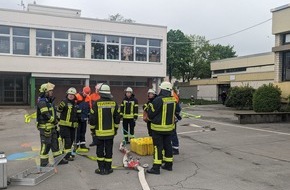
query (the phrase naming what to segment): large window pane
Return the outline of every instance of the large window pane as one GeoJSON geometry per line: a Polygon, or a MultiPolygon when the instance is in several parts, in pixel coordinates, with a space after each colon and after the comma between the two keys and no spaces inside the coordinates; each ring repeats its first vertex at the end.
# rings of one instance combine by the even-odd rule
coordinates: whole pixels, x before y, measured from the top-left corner
{"type": "Polygon", "coordinates": [[[134,43],[134,38],[128,37],[122,37],[121,39],[121,43],[124,44],[133,45],[134,43]]]}
{"type": "Polygon", "coordinates": [[[107,59],[113,59],[118,60],[119,58],[119,46],[117,45],[107,45],[107,59]]]}
{"type": "Polygon", "coordinates": [[[55,41],[55,56],[60,56],[67,57],[68,55],[68,42],[64,41],[55,41]]]}
{"type": "Polygon", "coordinates": [[[290,34],[285,34],[285,39],[284,43],[290,43],[290,34]]]}
{"type": "Polygon", "coordinates": [[[85,56],[85,42],[71,42],[71,57],[82,58],[86,57],[85,56]]]}
{"type": "Polygon", "coordinates": [[[92,40],[91,38],[92,42],[105,42],[105,36],[103,35],[92,35],[92,40]]]}
{"type": "Polygon", "coordinates": [[[20,36],[29,36],[29,29],[27,28],[13,28],[13,35],[20,36]]]}
{"type": "Polygon", "coordinates": [[[147,48],[143,47],[136,47],[136,61],[147,61],[147,48]]]}
{"type": "Polygon", "coordinates": [[[6,26],[0,26],[0,34],[10,34],[10,27],[6,26]]]}
{"type": "Polygon", "coordinates": [[[10,37],[8,37],[0,36],[0,53],[10,53],[10,37]]]}
{"type": "Polygon", "coordinates": [[[105,51],[104,44],[94,43],[92,43],[92,58],[95,59],[104,59],[105,51]]]}
{"type": "Polygon", "coordinates": [[[41,56],[51,56],[52,54],[52,40],[44,39],[37,39],[36,42],[36,55],[41,56]]]}
{"type": "Polygon", "coordinates": [[[45,38],[52,38],[52,31],[46,30],[36,30],[36,37],[45,38]]]}
{"type": "Polygon", "coordinates": [[[134,53],[133,50],[133,46],[122,46],[121,49],[122,56],[121,59],[127,61],[133,61],[133,57],[134,53]]]}
{"type": "Polygon", "coordinates": [[[68,32],[59,31],[55,31],[54,33],[54,37],[56,38],[63,39],[68,39],[68,32]]]}
{"type": "Polygon", "coordinates": [[[160,47],[161,41],[162,40],[150,39],[149,42],[149,46],[153,46],[160,47]]]}
{"type": "Polygon", "coordinates": [[[147,39],[143,38],[136,38],[136,44],[139,45],[147,45],[147,39]]]}
{"type": "Polygon", "coordinates": [[[81,41],[85,41],[85,34],[79,33],[71,33],[71,40],[81,41]]]}
{"type": "Polygon", "coordinates": [[[115,36],[107,36],[107,42],[110,43],[119,43],[119,37],[115,36]]]}
{"type": "Polygon", "coordinates": [[[283,76],[282,74],[283,78],[283,81],[290,81],[290,52],[287,52],[283,53],[283,76]]]}
{"type": "Polygon", "coordinates": [[[149,48],[149,62],[160,62],[160,48],[149,48]]]}
{"type": "Polygon", "coordinates": [[[29,38],[13,37],[13,54],[16,54],[29,55],[29,38]]]}

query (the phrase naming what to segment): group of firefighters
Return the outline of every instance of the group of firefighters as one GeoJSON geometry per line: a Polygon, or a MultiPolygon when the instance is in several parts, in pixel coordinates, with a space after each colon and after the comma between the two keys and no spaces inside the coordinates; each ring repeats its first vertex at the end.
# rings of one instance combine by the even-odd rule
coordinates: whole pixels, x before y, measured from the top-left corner
{"type": "MultiPolygon", "coordinates": [[[[59,164],[66,164],[70,161],[74,161],[74,155],[71,148],[89,151],[89,149],[86,145],[85,137],[87,125],[89,123],[93,141],[89,146],[97,146],[96,150],[98,166],[94,173],[105,175],[112,173],[113,140],[118,130],[118,126],[121,120],[123,121],[123,133],[124,137],[123,144],[130,144],[130,139],[134,138],[134,130],[138,116],[138,101],[134,96],[132,87],[125,88],[125,96],[119,107],[116,101],[114,101],[110,88],[107,84],[102,83],[95,85],[95,92],[91,94],[91,89],[87,86],[83,88],[82,92],[77,93],[77,91],[73,86],[66,91],[66,96],[57,107],[54,104],[53,92],[55,85],[49,82],[41,85],[40,92],[37,103],[37,127],[40,133],[41,146],[40,155],[40,163],[41,167],[45,167],[49,165],[49,151],[51,150],[54,157],[64,154],[66,156],[61,160],[59,164]],[[60,148],[60,138],[63,146],[64,147],[60,148]]],[[[170,82],[162,82],[160,85],[160,91],[158,95],[153,89],[148,89],[148,101],[143,107],[143,120],[147,123],[148,135],[152,136],[154,149],[153,159],[153,166],[147,172],[153,174],[160,174],[160,167],[168,171],[172,171],[173,159],[173,154],[179,154],[178,147],[178,139],[176,133],[176,122],[181,119],[179,114],[181,110],[178,97],[174,91],[170,82]]]]}

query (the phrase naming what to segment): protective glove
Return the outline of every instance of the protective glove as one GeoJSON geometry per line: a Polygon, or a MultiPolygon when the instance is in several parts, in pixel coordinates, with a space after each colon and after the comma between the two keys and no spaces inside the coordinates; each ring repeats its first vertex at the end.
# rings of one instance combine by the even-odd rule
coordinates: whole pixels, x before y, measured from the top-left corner
{"type": "Polygon", "coordinates": [[[178,114],[177,113],[176,117],[179,121],[182,120],[182,117],[178,114]]]}

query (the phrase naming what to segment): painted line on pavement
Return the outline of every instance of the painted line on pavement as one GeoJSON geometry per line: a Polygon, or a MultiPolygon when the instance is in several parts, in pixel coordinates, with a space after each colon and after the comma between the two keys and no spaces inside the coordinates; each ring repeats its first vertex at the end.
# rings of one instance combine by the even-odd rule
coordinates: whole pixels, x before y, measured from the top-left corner
{"type": "Polygon", "coordinates": [[[195,133],[202,132],[206,132],[211,130],[199,130],[197,131],[191,131],[181,132],[177,133],[178,135],[183,134],[195,133]]]}
{"type": "Polygon", "coordinates": [[[286,135],[290,136],[290,133],[287,133],[275,131],[262,129],[255,128],[242,126],[238,125],[231,124],[219,122],[212,121],[208,120],[200,119],[195,119],[193,120],[197,120],[211,123],[218,124],[222,125],[227,126],[238,128],[253,130],[257,131],[264,132],[272,133],[282,135],[286,135]]]}

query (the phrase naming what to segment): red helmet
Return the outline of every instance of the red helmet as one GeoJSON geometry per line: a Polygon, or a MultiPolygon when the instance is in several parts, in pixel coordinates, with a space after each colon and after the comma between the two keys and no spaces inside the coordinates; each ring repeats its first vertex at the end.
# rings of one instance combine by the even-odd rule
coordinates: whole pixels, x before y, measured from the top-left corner
{"type": "Polygon", "coordinates": [[[87,86],[83,88],[83,92],[84,94],[89,95],[91,92],[91,90],[89,86],[87,86]]]}

